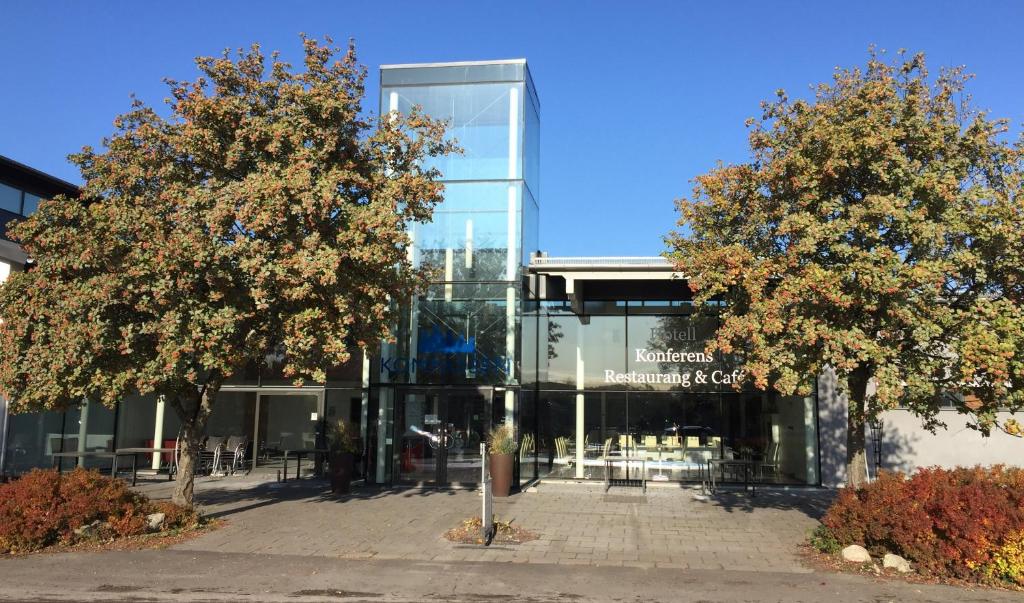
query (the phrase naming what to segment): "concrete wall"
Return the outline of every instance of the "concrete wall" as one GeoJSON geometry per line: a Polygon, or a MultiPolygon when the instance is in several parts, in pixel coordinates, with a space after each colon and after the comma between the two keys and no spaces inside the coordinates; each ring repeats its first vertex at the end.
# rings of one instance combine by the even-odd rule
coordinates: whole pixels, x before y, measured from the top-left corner
{"type": "Polygon", "coordinates": [[[818,423],[821,465],[821,482],[823,486],[834,488],[846,483],[847,402],[846,396],[839,393],[838,383],[834,372],[827,370],[818,378],[818,423]]]}
{"type": "MultiPolygon", "coordinates": [[[[938,429],[935,434],[922,429],[920,420],[907,410],[894,410],[883,413],[881,448],[883,469],[911,472],[919,468],[937,465],[944,467],[1002,464],[1024,466],[1024,438],[1010,436],[1000,431],[993,432],[988,438],[967,426],[967,417],[952,410],[940,412],[939,419],[948,426],[944,429],[938,429]]],[[[1001,421],[1013,415],[1007,413],[999,413],[1001,421]]],[[[869,456],[869,463],[874,463],[874,456],[869,456]]]]}
{"type": "MultiPolygon", "coordinates": [[[[893,410],[883,413],[881,446],[882,454],[881,468],[909,473],[919,468],[938,465],[944,467],[1003,464],[1012,465],[1024,465],[1024,438],[1017,438],[998,431],[987,438],[966,426],[967,417],[953,410],[941,411],[939,419],[948,425],[934,434],[922,428],[920,420],[907,410],[893,410]]],[[[840,394],[835,374],[829,370],[819,376],[818,389],[819,417],[819,440],[821,449],[822,485],[826,487],[842,487],[846,482],[846,441],[847,397],[840,394]]],[[[869,430],[868,435],[868,465],[873,476],[875,457],[869,430]]],[[[1010,417],[1010,413],[1000,413],[1000,420],[1010,417]]]]}

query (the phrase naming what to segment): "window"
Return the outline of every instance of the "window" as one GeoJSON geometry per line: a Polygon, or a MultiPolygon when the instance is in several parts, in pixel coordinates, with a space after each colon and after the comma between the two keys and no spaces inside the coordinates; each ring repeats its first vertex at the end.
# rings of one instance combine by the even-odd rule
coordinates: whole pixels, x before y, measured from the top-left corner
{"type": "Polygon", "coordinates": [[[21,213],[21,203],[22,191],[4,184],[0,183],[0,209],[15,213],[21,213]]]}
{"type": "Polygon", "coordinates": [[[0,210],[27,216],[35,213],[42,198],[39,196],[5,184],[0,183],[0,210]]]}
{"type": "Polygon", "coordinates": [[[25,192],[24,197],[23,205],[21,213],[26,216],[28,216],[35,213],[41,200],[41,197],[27,192],[25,192]]]}

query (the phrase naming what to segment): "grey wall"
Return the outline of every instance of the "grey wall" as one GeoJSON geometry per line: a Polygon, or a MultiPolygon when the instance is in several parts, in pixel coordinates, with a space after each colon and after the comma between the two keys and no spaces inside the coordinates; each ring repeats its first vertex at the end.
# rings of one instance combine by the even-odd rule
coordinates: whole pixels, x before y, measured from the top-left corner
{"type": "MultiPolygon", "coordinates": [[[[941,411],[939,417],[947,426],[933,434],[921,428],[921,421],[907,410],[893,410],[882,414],[882,469],[911,472],[919,468],[936,465],[946,467],[1001,464],[1014,465],[1024,465],[1024,438],[1010,436],[1000,431],[995,431],[988,438],[967,426],[967,417],[953,410],[941,411]]],[[[1007,413],[999,413],[1001,421],[1013,415],[1007,413]]],[[[869,463],[874,463],[874,457],[869,455],[869,463]]]]}
{"type": "MultiPolygon", "coordinates": [[[[933,434],[922,428],[920,419],[908,411],[898,409],[883,413],[881,446],[882,456],[881,468],[910,473],[919,468],[938,465],[944,467],[1002,464],[1024,466],[1024,439],[996,432],[987,438],[965,425],[968,418],[952,410],[940,412],[940,418],[948,427],[933,434]]],[[[818,386],[819,406],[819,434],[822,476],[822,485],[826,487],[840,487],[845,484],[847,400],[845,394],[840,394],[835,374],[828,369],[819,378],[818,386]]],[[[868,464],[873,477],[875,457],[869,430],[868,443],[868,464]]],[[[1008,413],[1000,413],[1000,420],[1013,416],[1008,413]]]]}
{"type": "Polygon", "coordinates": [[[846,481],[846,444],[847,422],[847,397],[839,393],[837,380],[833,371],[827,370],[820,375],[818,380],[819,434],[821,465],[821,481],[823,486],[832,488],[842,486],[846,481]]]}

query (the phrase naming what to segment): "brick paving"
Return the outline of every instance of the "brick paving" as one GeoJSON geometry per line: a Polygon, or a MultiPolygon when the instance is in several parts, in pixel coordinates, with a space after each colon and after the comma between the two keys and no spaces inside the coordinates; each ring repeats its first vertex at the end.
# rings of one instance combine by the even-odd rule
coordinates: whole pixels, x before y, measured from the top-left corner
{"type": "MultiPolygon", "coordinates": [[[[353,559],[391,559],[450,562],[468,561],[713,570],[719,569],[764,572],[809,572],[799,561],[796,550],[827,505],[832,494],[819,490],[760,490],[755,498],[739,492],[703,497],[697,489],[661,486],[648,488],[645,495],[638,489],[612,488],[607,494],[599,484],[542,483],[535,490],[495,501],[496,516],[539,534],[538,540],[518,545],[473,546],[450,543],[440,535],[462,520],[480,514],[480,493],[466,490],[388,490],[358,488],[349,496],[333,497],[322,482],[259,483],[257,476],[201,480],[197,485],[197,498],[206,514],[227,519],[227,526],[176,547],[181,550],[317,556],[353,559]]],[[[139,488],[155,497],[170,495],[169,484],[153,483],[139,488]]]]}

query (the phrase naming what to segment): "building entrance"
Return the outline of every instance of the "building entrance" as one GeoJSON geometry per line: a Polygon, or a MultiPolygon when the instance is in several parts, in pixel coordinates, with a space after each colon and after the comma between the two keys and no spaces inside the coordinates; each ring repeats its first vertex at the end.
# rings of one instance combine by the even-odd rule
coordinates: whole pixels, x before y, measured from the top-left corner
{"type": "Polygon", "coordinates": [[[479,482],[481,471],[480,443],[485,441],[491,425],[494,391],[493,387],[445,388],[405,388],[397,389],[395,430],[397,447],[396,471],[397,482],[409,485],[448,487],[472,486],[479,482]]]}

